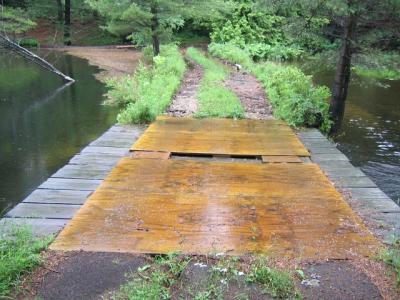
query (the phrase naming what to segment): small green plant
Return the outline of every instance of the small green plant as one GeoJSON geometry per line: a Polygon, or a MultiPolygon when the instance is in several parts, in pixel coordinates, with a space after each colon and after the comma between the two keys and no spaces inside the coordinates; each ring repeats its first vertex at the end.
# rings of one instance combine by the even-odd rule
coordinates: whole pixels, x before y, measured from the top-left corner
{"type": "Polygon", "coordinates": [[[129,275],[129,281],[125,284],[121,286],[114,296],[115,299],[125,299],[140,300],[149,299],[153,300],[166,299],[170,299],[170,288],[177,280],[188,264],[190,260],[176,253],[172,253],[167,255],[159,255],[155,257],[153,263],[142,266],[138,268],[137,272],[133,273],[129,275]]]}
{"type": "Polygon", "coordinates": [[[298,67],[288,66],[272,62],[254,63],[250,57],[249,52],[241,49],[231,44],[214,44],[209,45],[209,50],[211,54],[234,63],[242,64],[245,68],[254,74],[263,85],[270,101],[274,109],[274,115],[278,118],[285,120],[290,125],[296,127],[303,126],[318,127],[324,132],[328,132],[330,128],[331,124],[329,116],[329,105],[328,100],[331,94],[328,88],[324,86],[315,86],[312,81],[312,77],[304,74],[298,67]]]}
{"type": "Polygon", "coordinates": [[[107,84],[110,90],[107,95],[109,100],[105,103],[121,106],[122,110],[118,116],[118,122],[123,124],[152,122],[159,114],[160,116],[170,104],[173,96],[179,87],[186,69],[186,65],[180,52],[176,45],[168,45],[161,48],[161,55],[154,57],[152,66],[147,66],[140,64],[133,76],[127,76],[121,79],[114,79],[108,80],[107,84]]]}
{"type": "Polygon", "coordinates": [[[229,76],[229,70],[224,66],[218,62],[208,58],[198,50],[192,47],[187,50],[187,56],[203,67],[205,71],[204,77],[202,80],[198,96],[199,100],[199,111],[197,114],[198,117],[213,117],[236,118],[244,118],[244,111],[238,98],[235,93],[230,90],[223,85],[223,81],[229,76]]]}
{"type": "MultiPolygon", "coordinates": [[[[27,227],[15,227],[7,230],[0,227],[0,232],[4,232],[0,236],[0,298],[8,296],[12,289],[18,286],[21,276],[22,276],[40,264],[42,260],[40,253],[47,248],[53,237],[39,238],[35,238],[32,234],[31,230],[27,227]]],[[[8,226],[7,224],[3,226],[8,226]]]]}
{"type": "Polygon", "coordinates": [[[400,239],[398,238],[394,240],[393,245],[391,248],[384,250],[381,254],[379,258],[393,269],[396,275],[397,284],[400,286],[400,239]]]}
{"type": "Polygon", "coordinates": [[[251,284],[256,283],[261,284],[264,288],[266,293],[267,293],[274,297],[282,298],[286,299],[288,298],[297,297],[296,287],[292,278],[289,273],[280,271],[276,269],[267,266],[265,259],[261,259],[253,264],[251,270],[250,274],[246,277],[246,281],[251,284]]]}

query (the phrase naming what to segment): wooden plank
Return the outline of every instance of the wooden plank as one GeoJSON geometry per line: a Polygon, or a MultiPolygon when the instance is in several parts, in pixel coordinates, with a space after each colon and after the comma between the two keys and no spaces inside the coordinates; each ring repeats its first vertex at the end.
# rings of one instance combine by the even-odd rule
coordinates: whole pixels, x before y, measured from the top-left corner
{"type": "Polygon", "coordinates": [[[50,249],[70,251],[78,250],[141,253],[164,253],[175,252],[205,254],[212,252],[227,252],[234,255],[255,252],[273,255],[323,259],[328,258],[347,258],[349,251],[369,255],[378,243],[315,164],[250,164],[141,159],[124,158],[52,244],[50,249]]]}
{"type": "Polygon", "coordinates": [[[90,144],[90,146],[101,147],[105,147],[124,148],[129,148],[132,144],[133,141],[135,141],[135,139],[129,139],[131,140],[124,139],[120,139],[112,138],[108,139],[104,138],[100,138],[90,144]]]}
{"type": "Polygon", "coordinates": [[[348,176],[342,176],[344,177],[339,177],[333,178],[334,181],[337,186],[344,188],[362,188],[377,187],[375,183],[369,178],[366,176],[358,176],[354,177],[348,176]]]}
{"type": "Polygon", "coordinates": [[[300,157],[298,156],[262,156],[262,159],[263,163],[302,163],[302,161],[300,157]]]}
{"type": "Polygon", "coordinates": [[[131,149],[131,151],[161,151],[184,154],[201,154],[243,156],[280,155],[288,155],[309,156],[309,153],[291,129],[284,122],[275,120],[238,120],[216,119],[202,119],[180,118],[164,117],[159,119],[149,127],[131,149]]]}
{"type": "Polygon", "coordinates": [[[128,154],[129,147],[125,148],[105,147],[92,146],[88,146],[81,151],[81,153],[86,153],[101,154],[105,154],[118,155],[122,157],[128,154]]]}
{"type": "Polygon", "coordinates": [[[160,159],[162,160],[169,159],[171,154],[170,152],[149,151],[148,151],[135,151],[132,153],[132,157],[134,158],[153,159],[160,159]]]}
{"type": "Polygon", "coordinates": [[[11,234],[16,228],[21,227],[28,227],[36,237],[37,236],[41,237],[56,234],[67,224],[67,220],[57,219],[43,219],[21,218],[4,218],[0,220],[0,234],[6,235],[11,234]]]}
{"type": "Polygon", "coordinates": [[[349,161],[349,159],[343,154],[313,154],[312,156],[312,160],[316,162],[333,161],[349,161]]]}
{"type": "Polygon", "coordinates": [[[70,160],[69,164],[86,165],[92,165],[115,166],[117,163],[121,158],[120,156],[108,155],[89,155],[86,154],[82,155],[76,155],[70,160]]]}
{"type": "Polygon", "coordinates": [[[67,165],[55,173],[51,178],[60,178],[83,179],[91,179],[100,180],[105,178],[112,168],[113,167],[99,166],[94,166],[74,165],[67,165]]]}
{"type": "Polygon", "coordinates": [[[29,203],[52,204],[68,204],[81,205],[85,203],[88,197],[91,193],[91,191],[84,191],[62,190],[55,190],[41,189],[37,189],[26,198],[22,201],[25,203],[29,203]]]}
{"type": "Polygon", "coordinates": [[[68,178],[70,179],[62,178],[50,178],[38,187],[41,189],[64,190],[90,191],[93,191],[99,186],[102,181],[103,180],[96,180],[78,179],[74,179],[68,178]]]}
{"type": "Polygon", "coordinates": [[[82,206],[78,205],[74,205],[52,204],[40,204],[24,203],[20,203],[10,211],[6,215],[6,217],[15,218],[38,218],[61,219],[71,219],[79,209],[82,206]]]}

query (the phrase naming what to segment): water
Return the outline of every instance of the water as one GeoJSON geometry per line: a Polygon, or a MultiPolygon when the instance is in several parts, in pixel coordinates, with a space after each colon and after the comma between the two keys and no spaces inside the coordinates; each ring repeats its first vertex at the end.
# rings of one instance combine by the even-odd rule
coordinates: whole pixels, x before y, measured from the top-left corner
{"type": "Polygon", "coordinates": [[[76,83],[65,88],[61,79],[37,66],[11,54],[0,50],[0,212],[10,208],[19,202],[40,184],[61,167],[74,155],[81,149],[100,135],[114,123],[116,118],[116,110],[102,105],[105,86],[92,76],[99,71],[96,67],[91,66],[84,60],[59,53],[46,53],[48,60],[55,63],[60,70],[76,79],[76,83]]]}
{"type": "MultiPolygon", "coordinates": [[[[336,140],[339,149],[347,155],[355,166],[359,166],[373,181],[397,203],[399,204],[400,198],[400,81],[380,82],[380,85],[368,79],[359,77],[354,74],[349,91],[341,134],[336,140]],[[385,85],[390,85],[390,87],[384,88],[385,85]]],[[[306,71],[311,69],[306,67],[305,71],[314,75],[314,81],[319,84],[324,84],[330,87],[332,86],[335,71],[322,68],[306,71]]]]}

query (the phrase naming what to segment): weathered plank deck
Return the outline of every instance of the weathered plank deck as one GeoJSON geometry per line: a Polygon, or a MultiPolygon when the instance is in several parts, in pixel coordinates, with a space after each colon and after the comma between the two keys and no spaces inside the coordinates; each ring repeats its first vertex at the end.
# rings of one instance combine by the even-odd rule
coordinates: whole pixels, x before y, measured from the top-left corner
{"type": "Polygon", "coordinates": [[[142,126],[123,126],[115,125],[96,140],[91,143],[78,154],[73,157],[68,164],[59,170],[43,183],[19,204],[7,213],[5,217],[0,221],[1,228],[8,228],[14,225],[21,225],[25,224],[31,226],[36,235],[45,235],[58,233],[86,201],[90,194],[94,192],[109,172],[111,171],[121,158],[129,154],[129,148],[139,137],[143,132],[145,128],[142,126]]]}
{"type": "Polygon", "coordinates": [[[371,256],[379,243],[366,228],[316,164],[294,163],[270,163],[258,164],[222,162],[164,159],[123,158],[50,247],[54,250],[143,253],[161,253],[180,252],[188,254],[204,254],[224,252],[237,255],[253,252],[275,255],[319,259],[346,259],[350,252],[371,256]]]}
{"type": "Polygon", "coordinates": [[[386,242],[391,243],[393,235],[400,236],[400,207],[395,204],[386,194],[377,187],[375,183],[358,168],[353,166],[345,155],[338,150],[335,145],[331,142],[316,129],[304,129],[298,133],[299,138],[306,146],[310,152],[312,161],[319,164],[321,168],[328,176],[338,189],[341,190],[354,210],[360,215],[374,233],[386,242]]]}

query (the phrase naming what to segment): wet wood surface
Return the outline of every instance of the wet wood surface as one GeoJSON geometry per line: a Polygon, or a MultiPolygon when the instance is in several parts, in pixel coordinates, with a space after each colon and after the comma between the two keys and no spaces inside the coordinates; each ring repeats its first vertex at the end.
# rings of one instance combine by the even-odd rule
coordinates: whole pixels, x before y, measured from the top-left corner
{"type": "Polygon", "coordinates": [[[135,144],[131,148],[132,151],[164,151],[173,153],[192,154],[208,154],[215,155],[219,154],[237,156],[251,156],[274,155],[284,156],[288,155],[295,156],[309,156],[309,152],[299,140],[290,127],[286,125],[283,121],[275,120],[244,120],[176,118],[168,117],[159,117],[145,132],[135,144]]]}
{"type": "Polygon", "coordinates": [[[51,246],[52,250],[74,250],[143,253],[160,253],[177,252],[203,254],[226,252],[230,254],[244,254],[250,252],[318,259],[331,258],[345,259],[353,251],[369,256],[377,245],[376,241],[325,176],[317,165],[300,163],[284,164],[255,164],[210,162],[187,160],[163,160],[124,158],[79,211],[51,246]]]}

